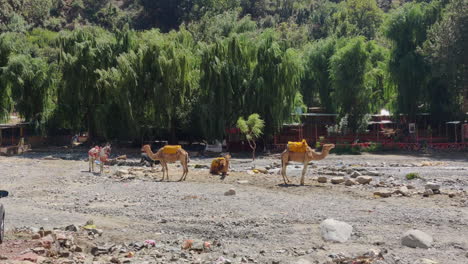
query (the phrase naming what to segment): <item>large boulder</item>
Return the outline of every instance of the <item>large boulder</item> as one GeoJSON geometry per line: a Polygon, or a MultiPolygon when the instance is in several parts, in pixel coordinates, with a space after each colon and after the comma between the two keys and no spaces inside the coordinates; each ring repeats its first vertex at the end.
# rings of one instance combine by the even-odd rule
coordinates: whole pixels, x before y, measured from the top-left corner
{"type": "Polygon", "coordinates": [[[347,241],[350,237],[353,229],[352,226],[344,222],[339,221],[332,219],[326,219],[320,224],[320,228],[322,237],[325,241],[329,241],[343,243],[347,241]]]}
{"type": "Polygon", "coordinates": [[[402,245],[413,248],[430,248],[433,242],[433,238],[430,235],[419,230],[410,230],[404,233],[401,241],[402,245]]]}

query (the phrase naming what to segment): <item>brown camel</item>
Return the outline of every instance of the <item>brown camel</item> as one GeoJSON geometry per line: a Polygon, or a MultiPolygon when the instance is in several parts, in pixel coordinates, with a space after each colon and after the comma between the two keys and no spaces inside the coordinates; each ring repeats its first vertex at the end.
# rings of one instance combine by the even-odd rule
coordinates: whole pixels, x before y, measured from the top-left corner
{"type": "Polygon", "coordinates": [[[216,158],[212,161],[210,169],[210,173],[215,175],[219,175],[220,173],[224,176],[226,176],[228,174],[230,158],[231,158],[231,155],[228,154],[223,157],[216,158]]]}
{"type": "Polygon", "coordinates": [[[152,152],[150,145],[144,145],[141,150],[145,152],[151,160],[156,160],[160,161],[162,166],[163,172],[162,182],[167,174],[167,180],[169,180],[168,170],[167,163],[173,163],[179,160],[183,168],[183,172],[182,176],[179,181],[185,180],[188,173],[188,167],[189,155],[184,149],[180,148],[174,149],[174,153],[164,153],[164,148],[168,146],[166,146],[161,148],[155,153],[152,152]]]}
{"type": "Polygon", "coordinates": [[[322,152],[318,153],[312,150],[308,145],[305,152],[291,152],[288,147],[281,155],[282,165],[282,169],[281,173],[285,184],[291,183],[290,182],[286,175],[286,167],[290,161],[299,162],[303,163],[304,166],[302,171],[302,175],[300,183],[302,185],[304,185],[304,178],[307,170],[308,162],[315,160],[320,160],[324,159],[335,146],[334,144],[324,144],[322,152]]]}

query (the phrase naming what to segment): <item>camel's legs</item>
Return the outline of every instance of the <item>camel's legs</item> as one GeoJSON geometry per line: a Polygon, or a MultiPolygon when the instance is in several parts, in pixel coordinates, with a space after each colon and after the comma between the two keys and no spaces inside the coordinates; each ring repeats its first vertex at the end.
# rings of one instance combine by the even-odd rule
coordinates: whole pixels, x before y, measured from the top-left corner
{"type": "Polygon", "coordinates": [[[168,169],[168,165],[165,161],[164,166],[166,171],[166,175],[167,181],[170,181],[169,176],[168,169]]]}
{"type": "Polygon", "coordinates": [[[92,170],[92,162],[93,162],[91,157],[89,157],[89,172],[93,171],[92,170]]]}
{"type": "Polygon", "coordinates": [[[104,173],[103,172],[104,164],[105,163],[101,161],[100,164],[100,174],[104,173]]]}
{"type": "Polygon", "coordinates": [[[286,170],[288,163],[286,162],[282,162],[282,168],[281,173],[285,184],[291,183],[290,182],[286,175],[286,170]]]}
{"type": "Polygon", "coordinates": [[[185,166],[182,160],[180,161],[182,168],[183,166],[183,172],[181,177],[179,181],[181,181],[185,180],[184,175],[185,177],[185,170],[186,172],[185,166]]]}
{"type": "Polygon", "coordinates": [[[188,173],[188,164],[183,162],[182,160],[181,163],[181,164],[183,168],[183,173],[181,179],[178,181],[183,181],[185,180],[188,173]]]}
{"type": "Polygon", "coordinates": [[[165,168],[164,163],[162,160],[160,164],[162,168],[162,170],[163,176],[161,180],[162,181],[164,181],[165,175],[165,168]]]}
{"type": "Polygon", "coordinates": [[[302,170],[302,175],[300,183],[302,185],[304,185],[304,180],[306,172],[307,172],[308,162],[304,162],[303,171],[302,170]]]}

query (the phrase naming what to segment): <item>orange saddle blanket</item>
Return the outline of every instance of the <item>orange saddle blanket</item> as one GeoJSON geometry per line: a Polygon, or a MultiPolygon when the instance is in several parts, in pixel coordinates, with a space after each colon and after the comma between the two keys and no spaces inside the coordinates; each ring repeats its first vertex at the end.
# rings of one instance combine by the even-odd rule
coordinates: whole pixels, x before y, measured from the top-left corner
{"type": "Polygon", "coordinates": [[[181,149],[181,145],[167,145],[163,147],[163,153],[168,154],[173,154],[177,153],[178,150],[181,149]]]}
{"type": "Polygon", "coordinates": [[[308,145],[305,139],[304,139],[300,142],[293,142],[289,141],[288,144],[288,150],[292,152],[298,152],[302,153],[306,152],[308,145]]]}

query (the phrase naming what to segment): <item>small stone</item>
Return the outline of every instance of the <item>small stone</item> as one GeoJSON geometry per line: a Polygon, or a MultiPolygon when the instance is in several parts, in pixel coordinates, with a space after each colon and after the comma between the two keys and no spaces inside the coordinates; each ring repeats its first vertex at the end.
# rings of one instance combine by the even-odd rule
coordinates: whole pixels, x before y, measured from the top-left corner
{"type": "Polygon", "coordinates": [[[356,185],[358,182],[356,180],[352,179],[348,179],[347,181],[346,179],[345,185],[348,186],[356,185]]]}
{"type": "Polygon", "coordinates": [[[409,196],[410,193],[409,192],[408,188],[405,186],[400,187],[397,191],[399,193],[403,195],[404,196],[409,196]]]}
{"type": "Polygon", "coordinates": [[[410,230],[405,233],[404,233],[401,241],[402,245],[413,248],[430,248],[433,242],[433,238],[429,235],[419,230],[410,230]]]}
{"type": "Polygon", "coordinates": [[[356,178],[356,181],[361,184],[369,184],[372,180],[373,178],[369,176],[360,176],[356,178]]]}
{"type": "Polygon", "coordinates": [[[32,251],[37,254],[41,255],[45,253],[46,249],[43,247],[36,247],[38,248],[33,248],[32,251]]]}
{"type": "Polygon", "coordinates": [[[108,252],[108,248],[104,247],[94,246],[96,247],[91,248],[91,254],[94,256],[98,256],[103,254],[107,254],[108,252]]]}
{"type": "Polygon", "coordinates": [[[424,191],[423,196],[426,197],[433,195],[434,193],[432,189],[428,189],[424,191]]]}
{"type": "Polygon", "coordinates": [[[226,196],[231,196],[236,195],[236,193],[235,189],[230,189],[223,194],[226,196]]]}
{"type": "Polygon", "coordinates": [[[367,171],[366,174],[372,176],[379,176],[382,174],[377,171],[367,171]]]}
{"type": "Polygon", "coordinates": [[[37,254],[30,252],[28,253],[23,254],[18,257],[19,260],[26,261],[37,262],[37,260],[39,256],[37,254]]]}
{"type": "Polygon", "coordinates": [[[347,241],[350,237],[353,230],[352,226],[344,222],[339,221],[332,219],[325,219],[320,225],[321,234],[323,239],[327,241],[338,242],[342,243],[347,241]]]}
{"type": "Polygon", "coordinates": [[[326,183],[328,180],[328,178],[324,176],[319,176],[317,180],[319,183],[326,183]]]}
{"type": "Polygon", "coordinates": [[[438,190],[440,189],[440,185],[436,183],[432,182],[428,182],[425,186],[425,189],[428,190],[438,190]]]}
{"type": "Polygon", "coordinates": [[[387,190],[380,190],[382,191],[378,191],[374,192],[374,195],[379,196],[383,198],[391,197],[392,193],[391,191],[387,190]]]}
{"type": "Polygon", "coordinates": [[[66,251],[60,251],[59,254],[60,257],[64,258],[68,258],[70,256],[70,252],[66,251]]]}
{"type": "Polygon", "coordinates": [[[356,171],[355,171],[351,173],[350,177],[352,178],[356,178],[362,175],[360,172],[356,171]]]}
{"type": "Polygon", "coordinates": [[[248,182],[248,180],[238,180],[237,183],[240,184],[247,184],[248,182]]]}
{"type": "Polygon", "coordinates": [[[345,178],[343,177],[334,177],[331,179],[331,183],[334,184],[339,184],[345,182],[345,178]]]}
{"type": "Polygon", "coordinates": [[[420,259],[413,263],[414,264],[438,264],[438,262],[436,261],[424,258],[420,259]]]}
{"type": "Polygon", "coordinates": [[[66,231],[76,232],[80,229],[75,225],[70,225],[66,227],[65,228],[66,231]]]}
{"type": "Polygon", "coordinates": [[[48,235],[44,237],[40,240],[40,242],[42,246],[43,247],[47,249],[50,249],[52,245],[54,242],[54,240],[52,236],[50,235],[48,235]]]}

